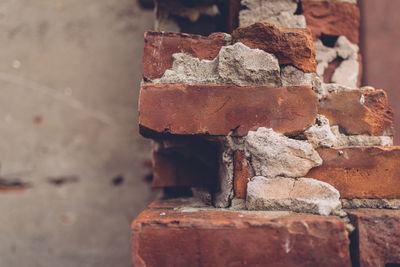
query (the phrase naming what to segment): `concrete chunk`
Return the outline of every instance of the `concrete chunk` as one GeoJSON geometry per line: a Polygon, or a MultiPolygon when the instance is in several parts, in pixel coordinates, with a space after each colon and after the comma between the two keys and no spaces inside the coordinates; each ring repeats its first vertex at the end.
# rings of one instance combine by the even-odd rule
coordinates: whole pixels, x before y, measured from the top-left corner
{"type": "Polygon", "coordinates": [[[300,178],[296,179],[290,178],[268,178],[260,176],[253,177],[247,186],[247,192],[246,207],[250,210],[286,210],[298,212],[305,212],[325,215],[329,215],[335,210],[340,209],[341,205],[339,192],[329,184],[309,178],[300,178]]]}
{"type": "Polygon", "coordinates": [[[260,85],[281,86],[280,71],[278,60],[274,55],[259,49],[251,49],[243,44],[241,43],[235,43],[234,45],[222,47],[218,57],[218,66],[217,70],[222,82],[235,84],[240,86],[253,85],[260,85]]]}
{"type": "Polygon", "coordinates": [[[251,163],[256,175],[271,177],[283,176],[288,177],[301,177],[307,174],[310,169],[323,163],[318,154],[313,148],[311,144],[306,141],[303,141],[291,139],[270,129],[261,127],[256,131],[249,131],[245,143],[246,154],[250,155],[251,163]]]}

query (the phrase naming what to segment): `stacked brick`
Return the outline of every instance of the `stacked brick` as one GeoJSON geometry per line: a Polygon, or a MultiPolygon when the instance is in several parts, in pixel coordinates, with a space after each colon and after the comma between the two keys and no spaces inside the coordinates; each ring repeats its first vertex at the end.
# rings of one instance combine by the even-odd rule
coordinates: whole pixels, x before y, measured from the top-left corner
{"type": "MultiPolygon", "coordinates": [[[[398,211],[392,210],[400,207],[400,167],[396,164],[400,157],[400,148],[393,146],[393,114],[384,91],[369,87],[357,88],[361,76],[358,43],[359,12],[355,1],[241,0],[242,9],[238,15],[239,27],[231,33],[213,33],[208,36],[167,32],[146,32],[143,59],[143,79],[139,103],[139,122],[141,135],[153,139],[154,187],[182,189],[190,189],[193,196],[189,198],[156,201],[132,223],[132,258],[135,266],[231,266],[257,265],[264,266],[352,266],[382,266],[400,263],[399,239],[397,232],[400,228],[398,211]],[[387,232],[381,235],[376,229],[387,232]]],[[[235,8],[238,2],[228,1],[235,8]]]]}

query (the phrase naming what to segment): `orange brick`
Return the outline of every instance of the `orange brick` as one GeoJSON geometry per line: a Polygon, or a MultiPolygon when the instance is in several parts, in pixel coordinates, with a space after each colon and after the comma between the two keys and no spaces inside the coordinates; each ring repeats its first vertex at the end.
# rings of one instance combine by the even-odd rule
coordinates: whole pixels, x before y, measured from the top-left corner
{"type": "Polygon", "coordinates": [[[258,86],[240,87],[233,85],[196,85],[174,84],[143,84],[141,89],[139,103],[139,122],[142,134],[146,136],[157,134],[172,134],[191,135],[195,134],[214,135],[228,135],[232,130],[236,136],[246,136],[249,130],[255,130],[260,127],[272,128],[278,132],[286,134],[294,134],[304,130],[315,122],[317,111],[317,97],[310,87],[305,86],[278,88],[274,88],[266,86],[258,86]]]}
{"type": "Polygon", "coordinates": [[[348,246],[349,242],[344,222],[340,218],[331,216],[319,216],[307,214],[290,214],[286,212],[274,212],[260,211],[256,213],[210,210],[183,212],[175,209],[186,205],[187,201],[181,200],[173,201],[169,200],[167,204],[159,203],[141,213],[137,219],[132,223],[132,259],[134,266],[175,266],[275,266],[279,267],[296,266],[351,266],[348,246]]]}
{"type": "Polygon", "coordinates": [[[359,40],[360,14],[359,8],[355,4],[331,1],[303,1],[302,4],[303,14],[306,19],[307,27],[311,29],[314,39],[317,40],[322,34],[334,36],[338,36],[343,35],[347,37],[347,39],[353,43],[358,44],[359,40]]]}
{"type": "Polygon", "coordinates": [[[246,158],[243,151],[237,150],[234,154],[234,188],[235,196],[236,198],[245,199],[247,194],[247,184],[250,178],[254,177],[254,172],[249,162],[246,158]]]}
{"type": "Polygon", "coordinates": [[[400,210],[363,209],[357,210],[347,210],[352,223],[356,228],[352,242],[352,253],[357,264],[356,266],[364,267],[387,266],[399,266],[400,262],[400,210]]]}
{"type": "Polygon", "coordinates": [[[319,102],[319,114],[326,116],[329,120],[331,125],[338,125],[341,131],[347,134],[356,135],[370,135],[374,136],[391,135],[393,134],[393,125],[394,115],[392,109],[389,104],[386,92],[383,90],[353,90],[351,91],[343,91],[336,93],[329,94],[319,102]]]}
{"type": "Polygon", "coordinates": [[[396,146],[394,147],[342,147],[336,148],[318,149],[318,152],[323,160],[323,164],[321,166],[311,169],[306,177],[314,178],[328,183],[335,187],[340,192],[341,198],[349,199],[354,198],[385,198],[389,199],[400,198],[400,147],[396,146]]]}

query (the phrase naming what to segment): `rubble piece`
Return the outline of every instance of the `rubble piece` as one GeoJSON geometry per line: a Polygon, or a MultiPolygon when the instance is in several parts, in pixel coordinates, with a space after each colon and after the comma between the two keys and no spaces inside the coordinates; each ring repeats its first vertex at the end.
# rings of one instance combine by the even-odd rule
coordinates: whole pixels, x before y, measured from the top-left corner
{"type": "Polygon", "coordinates": [[[226,208],[231,205],[231,201],[234,196],[234,152],[229,142],[226,137],[219,138],[221,144],[219,161],[218,179],[219,187],[217,191],[214,195],[214,206],[218,208],[226,208]]]}
{"type": "Polygon", "coordinates": [[[325,116],[321,115],[317,115],[317,123],[309,128],[304,132],[304,134],[308,141],[312,144],[314,148],[321,147],[331,147],[337,145],[337,136],[333,133],[329,124],[329,121],[325,116]]]}
{"type": "Polygon", "coordinates": [[[260,21],[266,21],[274,24],[280,28],[306,28],[306,24],[305,17],[301,15],[295,15],[298,5],[297,0],[274,0],[270,1],[248,0],[242,0],[241,4],[244,8],[240,11],[239,16],[239,26],[247,26],[260,21]]]}
{"type": "Polygon", "coordinates": [[[274,55],[259,49],[251,49],[243,44],[241,43],[235,43],[234,45],[221,48],[218,58],[217,72],[222,82],[235,84],[240,86],[259,85],[266,85],[280,87],[282,84],[280,76],[280,69],[278,61],[274,55]]]}
{"type": "Polygon", "coordinates": [[[311,168],[321,165],[322,161],[318,154],[314,149],[311,144],[306,141],[291,139],[270,129],[261,127],[254,131],[249,131],[245,144],[246,155],[250,157],[251,164],[254,170],[255,175],[259,176],[272,177],[282,176],[287,177],[302,177],[306,175],[311,168]]]}
{"type": "Polygon", "coordinates": [[[291,178],[268,178],[260,176],[256,176],[251,179],[247,186],[246,208],[250,210],[287,210],[291,211],[313,213],[323,215],[329,215],[335,210],[340,209],[341,205],[339,198],[339,193],[335,188],[328,184],[314,179],[306,178],[299,178],[295,179],[291,178]]]}
{"type": "Polygon", "coordinates": [[[196,84],[234,84],[239,86],[260,85],[265,85],[279,87],[282,85],[280,74],[280,68],[277,60],[275,56],[259,49],[251,49],[241,43],[237,43],[233,45],[222,47],[217,57],[213,60],[200,60],[185,54],[179,53],[173,55],[174,60],[172,69],[166,70],[163,76],[159,79],[153,80],[154,83],[173,83],[196,84]]]}
{"type": "Polygon", "coordinates": [[[171,69],[166,70],[162,77],[158,79],[153,80],[153,83],[175,83],[198,84],[215,84],[222,83],[219,79],[217,68],[217,59],[211,60],[199,60],[198,58],[182,53],[177,53],[172,55],[173,59],[173,64],[171,69]]]}
{"type": "Polygon", "coordinates": [[[305,85],[312,86],[313,80],[314,78],[315,80],[315,73],[305,73],[301,70],[291,65],[288,65],[281,68],[281,75],[282,85],[285,86],[292,86],[305,85]]]}
{"type": "Polygon", "coordinates": [[[278,58],[280,64],[291,64],[307,73],[315,72],[316,70],[315,52],[310,31],[307,29],[280,29],[268,22],[259,22],[248,26],[240,27],[234,30],[232,34],[232,43],[241,42],[252,49],[257,48],[273,54],[278,58]]]}
{"type": "Polygon", "coordinates": [[[359,48],[357,45],[353,44],[344,36],[339,36],[335,44],[335,48],[339,57],[340,57],[343,59],[357,59],[358,51],[359,53],[359,48]]]}
{"type": "Polygon", "coordinates": [[[331,79],[331,82],[341,84],[345,86],[352,87],[357,87],[358,82],[359,78],[359,64],[358,59],[350,59],[344,61],[340,63],[339,67],[335,70],[331,79]]]}

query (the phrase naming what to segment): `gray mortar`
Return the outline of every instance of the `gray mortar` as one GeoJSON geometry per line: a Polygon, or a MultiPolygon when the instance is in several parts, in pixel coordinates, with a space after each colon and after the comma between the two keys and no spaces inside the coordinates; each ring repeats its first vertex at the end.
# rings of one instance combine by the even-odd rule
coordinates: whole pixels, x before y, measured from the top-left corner
{"type": "Polygon", "coordinates": [[[393,146],[393,136],[378,136],[356,135],[345,135],[339,132],[339,127],[335,125],[331,127],[332,134],[333,133],[336,137],[336,141],[335,146],[393,146]]]}
{"type": "Polygon", "coordinates": [[[240,11],[239,16],[239,26],[247,26],[257,22],[263,21],[267,21],[274,24],[278,27],[285,28],[306,28],[306,23],[304,15],[295,15],[298,5],[299,1],[295,0],[271,0],[267,1],[253,0],[242,0],[241,4],[244,8],[240,11]]]}
{"type": "MultiPolygon", "coordinates": [[[[173,54],[173,65],[172,69],[166,70],[164,74],[160,79],[156,79],[151,82],[155,83],[174,83],[197,84],[234,84],[239,86],[258,85],[267,85],[277,87],[282,85],[280,74],[280,67],[277,59],[274,55],[259,49],[252,49],[239,42],[233,45],[223,46],[218,55],[214,60],[202,60],[183,53],[179,53],[173,54]]],[[[229,42],[229,35],[226,35],[227,42],[229,42]]]]}
{"type": "Polygon", "coordinates": [[[368,208],[389,209],[400,209],[400,199],[341,199],[341,202],[344,209],[349,209],[368,208]]]}
{"type": "Polygon", "coordinates": [[[304,85],[311,86],[313,85],[313,81],[316,77],[316,73],[305,73],[301,70],[291,65],[288,65],[281,68],[281,75],[282,85],[285,86],[295,86],[304,85]]]}
{"type": "Polygon", "coordinates": [[[327,147],[350,146],[393,146],[393,136],[379,136],[357,135],[347,135],[340,133],[338,125],[330,126],[329,121],[325,116],[318,114],[317,117],[317,123],[308,128],[304,133],[304,137],[312,144],[314,148],[321,147],[327,147]]]}
{"type": "Polygon", "coordinates": [[[314,47],[316,52],[317,70],[317,74],[321,77],[323,76],[325,69],[329,66],[327,65],[337,58],[344,59],[341,63],[336,69],[333,74],[332,78],[332,82],[340,84],[349,87],[356,87],[358,82],[359,70],[358,54],[359,50],[358,46],[349,42],[345,36],[340,36],[335,44],[334,48],[324,46],[321,40],[314,41],[314,47]]]}
{"type": "Polygon", "coordinates": [[[219,192],[214,194],[214,206],[218,208],[225,208],[229,207],[234,196],[233,186],[234,170],[233,155],[235,150],[241,150],[243,146],[243,138],[237,137],[233,137],[229,135],[225,137],[219,137],[218,139],[221,145],[220,152],[219,175],[219,182],[220,188],[219,192]]]}
{"type": "Polygon", "coordinates": [[[337,138],[334,133],[333,133],[329,124],[329,120],[324,116],[319,114],[317,116],[317,123],[308,128],[304,133],[305,136],[310,143],[311,143],[314,148],[321,147],[332,147],[336,145],[337,143],[337,138]]]}
{"type": "Polygon", "coordinates": [[[201,15],[205,15],[210,17],[214,17],[220,14],[217,4],[209,5],[200,5],[193,7],[186,7],[181,4],[180,1],[174,0],[176,1],[169,1],[166,3],[159,3],[156,0],[156,6],[155,10],[156,12],[155,27],[154,27],[156,31],[165,31],[180,32],[180,28],[175,18],[176,17],[186,18],[190,20],[191,24],[197,22],[201,15]]]}
{"type": "MultiPolygon", "coordinates": [[[[317,0],[319,1],[334,2],[340,2],[353,4],[357,4],[357,0],[317,0]]],[[[301,0],[302,2],[311,1],[317,1],[315,0],[301,0]]]]}

